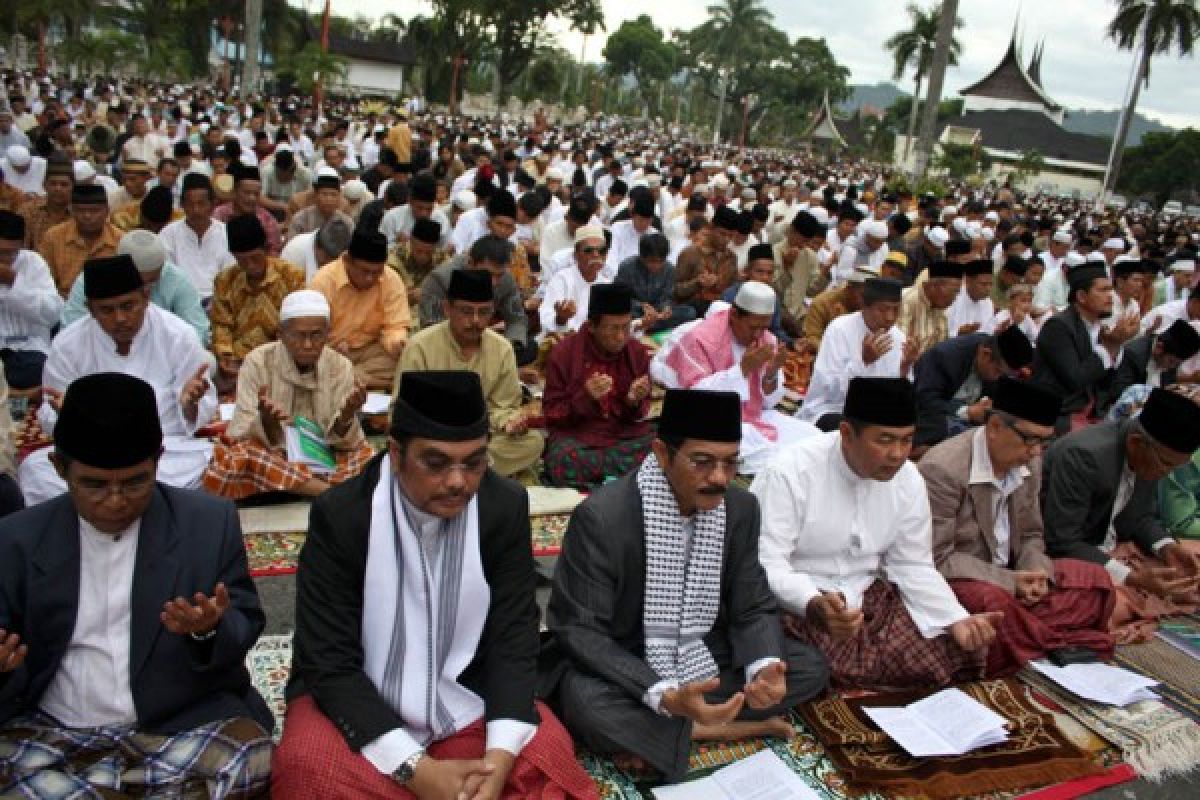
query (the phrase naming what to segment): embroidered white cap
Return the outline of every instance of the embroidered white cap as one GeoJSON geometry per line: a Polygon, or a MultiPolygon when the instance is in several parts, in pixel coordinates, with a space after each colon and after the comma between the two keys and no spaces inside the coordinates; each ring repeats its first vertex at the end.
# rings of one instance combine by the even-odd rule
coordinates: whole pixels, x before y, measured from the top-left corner
{"type": "Polygon", "coordinates": [[[292,292],[285,297],[281,305],[280,316],[281,321],[303,317],[322,317],[330,320],[330,308],[327,300],[323,294],[315,290],[306,289],[292,292]]]}

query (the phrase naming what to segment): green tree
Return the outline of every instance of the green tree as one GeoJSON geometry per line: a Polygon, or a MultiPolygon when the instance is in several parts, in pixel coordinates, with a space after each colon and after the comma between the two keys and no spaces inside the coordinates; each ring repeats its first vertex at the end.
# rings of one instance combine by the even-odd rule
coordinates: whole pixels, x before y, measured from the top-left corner
{"type": "MultiPolygon", "coordinates": [[[[898,81],[911,66],[914,71],[914,91],[912,96],[903,161],[907,161],[915,131],[919,101],[922,84],[932,64],[938,25],[942,10],[940,3],[927,11],[911,3],[906,7],[912,24],[907,30],[900,31],[885,41],[885,47],[892,52],[894,63],[893,79],[898,81]]],[[[956,67],[961,51],[961,42],[951,37],[948,65],[956,67]]],[[[955,18],[954,28],[961,28],[963,24],[962,18],[955,18]]]]}
{"type": "Polygon", "coordinates": [[[934,167],[945,170],[952,179],[959,180],[986,170],[991,167],[991,159],[983,152],[970,145],[944,143],[939,145],[940,151],[934,160],[934,167]]]}
{"type": "Polygon", "coordinates": [[[304,93],[311,93],[318,80],[327,92],[346,79],[348,69],[346,59],[338,55],[322,51],[320,42],[310,41],[295,54],[285,54],[280,64],[282,70],[294,77],[295,83],[304,93]]]}
{"type": "Polygon", "coordinates": [[[1035,149],[1024,152],[1016,163],[1013,178],[1014,182],[1020,184],[1032,177],[1039,175],[1045,168],[1045,161],[1040,152],[1035,149]]]}
{"type": "Polygon", "coordinates": [[[641,15],[633,20],[626,20],[609,37],[602,54],[617,75],[632,75],[636,81],[648,116],[652,100],[652,93],[655,86],[663,83],[673,74],[676,57],[674,48],[664,40],[663,32],[655,26],[649,15],[641,15]]]}
{"type": "Polygon", "coordinates": [[[572,26],[592,24],[597,17],[603,18],[599,0],[483,0],[484,17],[491,35],[495,64],[494,100],[499,105],[509,87],[527,66],[539,43],[545,43],[549,35],[545,26],[551,18],[567,20],[572,26]]]}
{"type": "Polygon", "coordinates": [[[716,84],[717,114],[714,134],[719,137],[724,108],[731,76],[742,68],[757,61],[772,38],[777,45],[779,36],[783,35],[773,25],[774,17],[761,0],[723,0],[707,7],[709,19],[688,34],[691,53],[710,84],[716,84]]]}
{"type": "Polygon", "coordinates": [[[1176,50],[1180,56],[1190,56],[1200,35],[1200,0],[1116,0],[1118,8],[1106,31],[1121,51],[1140,47],[1137,77],[1116,136],[1116,154],[1106,190],[1117,182],[1130,125],[1137,108],[1141,88],[1149,86],[1151,58],[1156,55],[1166,55],[1176,50]]]}
{"type": "Polygon", "coordinates": [[[1170,133],[1149,133],[1142,137],[1141,145],[1129,149],[1125,156],[1125,167],[1118,187],[1127,194],[1137,195],[1153,193],[1160,205],[1177,193],[1187,190],[1196,190],[1200,185],[1200,131],[1190,128],[1170,133]]]}

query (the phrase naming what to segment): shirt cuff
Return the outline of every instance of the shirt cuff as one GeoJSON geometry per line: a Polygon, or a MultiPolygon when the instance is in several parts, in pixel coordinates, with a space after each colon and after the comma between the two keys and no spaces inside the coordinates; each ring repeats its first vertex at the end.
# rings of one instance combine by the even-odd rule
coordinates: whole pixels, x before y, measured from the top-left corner
{"type": "Polygon", "coordinates": [[[486,750],[501,749],[517,757],[526,745],[530,742],[537,732],[537,727],[531,724],[511,719],[496,719],[486,723],[486,750]]]}
{"type": "Polygon", "coordinates": [[[669,713],[662,708],[662,698],[666,691],[679,688],[679,681],[671,680],[662,680],[652,686],[648,689],[643,697],[644,704],[662,716],[669,716],[669,713]]]}
{"type": "Polygon", "coordinates": [[[776,657],[766,657],[757,660],[748,665],[745,670],[746,676],[746,684],[752,683],[762,669],[775,663],[781,662],[781,659],[776,657]]]}
{"type": "Polygon", "coordinates": [[[1176,540],[1172,537],[1165,537],[1156,541],[1152,545],[1152,550],[1156,556],[1161,554],[1162,549],[1169,545],[1176,543],[1176,540]]]}
{"type": "Polygon", "coordinates": [[[404,728],[395,728],[365,745],[361,750],[361,754],[382,774],[390,776],[407,760],[423,748],[404,728]]]}
{"type": "Polygon", "coordinates": [[[1109,559],[1103,566],[1109,573],[1115,585],[1123,585],[1128,577],[1131,573],[1132,569],[1116,559],[1109,559]]]}

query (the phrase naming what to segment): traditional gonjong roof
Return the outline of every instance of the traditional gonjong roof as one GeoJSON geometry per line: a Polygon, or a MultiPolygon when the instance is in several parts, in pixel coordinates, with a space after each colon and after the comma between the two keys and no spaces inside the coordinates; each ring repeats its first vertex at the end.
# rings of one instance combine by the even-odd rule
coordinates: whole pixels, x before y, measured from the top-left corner
{"type": "Polygon", "coordinates": [[[1018,50],[1016,25],[1007,49],[999,64],[982,79],[958,92],[965,97],[979,97],[994,100],[1042,105],[1050,115],[1061,111],[1062,107],[1050,98],[1041,87],[1041,53],[1037,53],[1031,65],[1035,67],[1037,76],[1035,81],[1022,65],[1018,50]]]}

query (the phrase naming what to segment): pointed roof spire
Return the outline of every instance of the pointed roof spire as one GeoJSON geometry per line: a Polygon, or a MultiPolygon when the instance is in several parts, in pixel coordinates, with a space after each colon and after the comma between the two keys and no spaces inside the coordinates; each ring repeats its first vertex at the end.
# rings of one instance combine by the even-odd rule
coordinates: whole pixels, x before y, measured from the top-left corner
{"type": "MultiPolygon", "coordinates": [[[[1037,104],[1042,106],[1051,113],[1060,111],[1061,107],[1046,95],[1040,84],[1040,77],[1036,80],[1032,78],[1021,63],[1018,45],[1018,21],[1014,21],[1013,34],[1006,51],[999,64],[982,79],[960,91],[961,96],[973,96],[995,100],[1037,104]]],[[[1040,73],[1040,54],[1036,56],[1040,73]]]]}
{"type": "Polygon", "coordinates": [[[1042,39],[1035,49],[1030,61],[1027,71],[1029,78],[1040,88],[1044,88],[1041,77],[1041,68],[1043,59],[1045,39],[1042,39]]]}
{"type": "Polygon", "coordinates": [[[847,147],[847,141],[838,130],[834,120],[830,103],[828,90],[825,90],[822,104],[817,113],[808,134],[808,138],[827,139],[831,144],[841,147],[847,147]]]}

